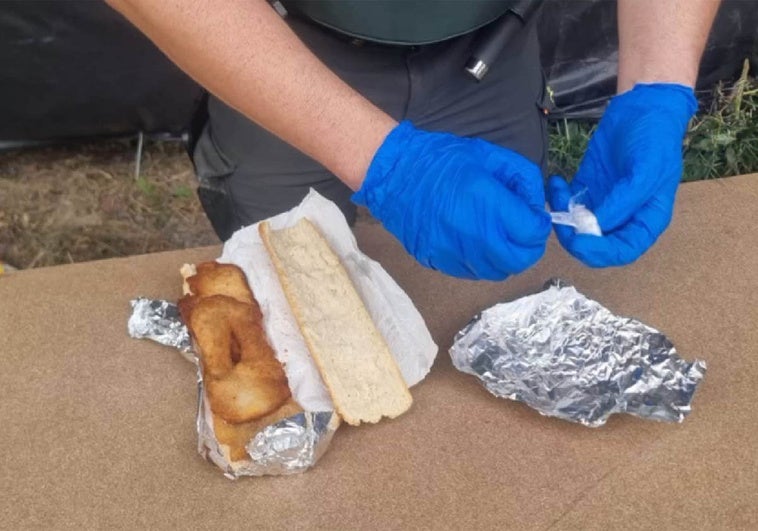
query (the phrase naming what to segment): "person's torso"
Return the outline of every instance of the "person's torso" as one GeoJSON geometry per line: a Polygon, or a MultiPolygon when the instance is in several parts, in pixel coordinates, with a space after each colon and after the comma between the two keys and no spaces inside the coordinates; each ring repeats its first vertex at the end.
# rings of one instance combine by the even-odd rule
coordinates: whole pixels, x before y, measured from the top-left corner
{"type": "Polygon", "coordinates": [[[437,42],[468,33],[495,20],[510,10],[518,14],[526,9],[525,5],[539,0],[280,0],[286,9],[346,35],[375,42],[413,45],[437,42]]]}

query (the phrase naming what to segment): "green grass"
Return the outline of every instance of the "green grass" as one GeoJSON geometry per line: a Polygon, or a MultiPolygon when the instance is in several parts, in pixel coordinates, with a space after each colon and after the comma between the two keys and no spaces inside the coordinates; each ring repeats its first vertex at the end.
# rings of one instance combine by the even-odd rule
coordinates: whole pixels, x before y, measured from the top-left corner
{"type": "Polygon", "coordinates": [[[590,136],[597,126],[593,122],[564,120],[551,124],[550,129],[548,169],[549,175],[559,174],[568,177],[573,176],[577,169],[588,144],[590,136]]]}
{"type": "Polygon", "coordinates": [[[748,77],[748,62],[746,61],[740,78],[730,89],[719,84],[714,91],[713,99],[707,111],[696,117],[692,122],[685,142],[684,169],[683,180],[687,181],[758,172],[758,80],[748,77]]]}
{"type": "MultiPolygon", "coordinates": [[[[749,77],[747,60],[738,81],[728,88],[721,84],[715,87],[710,102],[701,102],[701,110],[691,123],[684,144],[684,163],[683,182],[758,172],[758,79],[749,77]]],[[[596,124],[591,122],[563,120],[550,125],[549,172],[571,177],[575,173],[596,124]]]]}

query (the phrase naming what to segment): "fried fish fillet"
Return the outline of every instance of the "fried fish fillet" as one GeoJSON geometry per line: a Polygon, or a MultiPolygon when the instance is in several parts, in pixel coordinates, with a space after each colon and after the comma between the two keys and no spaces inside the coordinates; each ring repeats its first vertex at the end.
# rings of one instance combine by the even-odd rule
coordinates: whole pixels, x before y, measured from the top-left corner
{"type": "Polygon", "coordinates": [[[201,263],[184,271],[190,272],[194,270],[194,274],[185,278],[190,293],[200,298],[216,295],[228,296],[241,302],[252,305],[259,311],[257,302],[254,298],[244,274],[238,266],[231,264],[223,264],[213,261],[201,263]]]}
{"type": "Polygon", "coordinates": [[[271,413],[284,403],[291,395],[284,370],[267,341],[262,326],[262,316],[257,306],[241,302],[226,295],[210,295],[188,303],[193,305],[186,322],[194,337],[201,355],[205,387],[212,411],[228,423],[236,424],[250,421],[271,413]]]}
{"type": "Polygon", "coordinates": [[[186,267],[181,271],[185,277],[185,294],[178,302],[180,312],[194,340],[200,357],[206,394],[213,417],[214,431],[219,442],[225,446],[231,462],[246,458],[245,444],[262,428],[303,410],[292,398],[285,372],[268,342],[262,324],[262,314],[243,273],[237,266],[212,262],[198,264],[196,268],[186,267]]]}

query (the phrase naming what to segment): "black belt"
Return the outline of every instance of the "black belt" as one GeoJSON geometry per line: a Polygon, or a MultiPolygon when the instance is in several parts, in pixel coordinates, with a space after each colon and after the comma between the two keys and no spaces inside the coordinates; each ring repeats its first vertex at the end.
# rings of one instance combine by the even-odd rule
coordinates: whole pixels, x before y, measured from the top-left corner
{"type": "MultiPolygon", "coordinates": [[[[465,66],[465,71],[478,81],[483,79],[491,66],[513,37],[523,27],[539,8],[540,3],[533,1],[524,1],[518,10],[510,10],[500,17],[486,26],[472,31],[479,32],[473,45],[471,55],[465,66]]],[[[359,47],[375,47],[388,49],[415,50],[423,46],[429,46],[437,43],[417,45],[384,43],[354,37],[319,23],[305,16],[298,16],[295,12],[294,16],[316,26],[352,46],[359,47]]],[[[283,17],[290,16],[279,0],[268,0],[274,9],[283,17]]]]}

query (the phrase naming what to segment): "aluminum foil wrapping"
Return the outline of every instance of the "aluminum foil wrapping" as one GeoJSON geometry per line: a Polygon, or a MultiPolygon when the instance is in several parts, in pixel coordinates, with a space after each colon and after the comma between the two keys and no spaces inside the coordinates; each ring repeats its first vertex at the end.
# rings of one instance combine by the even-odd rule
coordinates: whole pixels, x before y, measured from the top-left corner
{"type": "Polygon", "coordinates": [[[215,437],[212,426],[212,416],[203,391],[202,379],[198,370],[199,393],[197,421],[198,441],[198,452],[223,470],[226,477],[234,479],[244,476],[285,475],[301,473],[314,466],[326,450],[340,422],[338,415],[334,411],[320,412],[303,412],[284,419],[261,430],[247,443],[246,447],[250,460],[230,462],[215,437]]]}
{"type": "Polygon", "coordinates": [[[138,338],[148,338],[164,345],[175,347],[184,353],[189,353],[192,349],[190,336],[187,329],[181,321],[178,308],[174,303],[162,300],[152,300],[145,298],[138,298],[131,301],[133,311],[128,323],[128,330],[131,337],[138,338]]]}
{"type": "Polygon", "coordinates": [[[168,301],[139,298],[131,301],[133,310],[128,322],[128,334],[134,338],[147,338],[179,349],[183,356],[195,364],[197,371],[198,391],[197,428],[199,453],[222,469],[226,477],[233,479],[245,476],[280,475],[300,473],[315,465],[326,450],[340,422],[337,414],[333,411],[315,412],[303,412],[284,419],[259,431],[246,446],[250,460],[230,462],[214,434],[211,413],[205,397],[202,375],[198,358],[192,349],[192,344],[187,328],[182,322],[177,306],[168,301]]]}
{"type": "Polygon", "coordinates": [[[524,402],[544,415],[557,417],[593,427],[602,426],[613,413],[627,413],[643,418],[680,423],[690,411],[692,397],[706,370],[704,361],[689,362],[679,357],[672,343],[660,332],[634,319],[617,316],[597,302],[586,297],[572,287],[555,283],[543,291],[508,303],[499,304],[482,312],[457,334],[450,352],[454,365],[461,371],[477,376],[488,390],[496,396],[524,402]]]}

